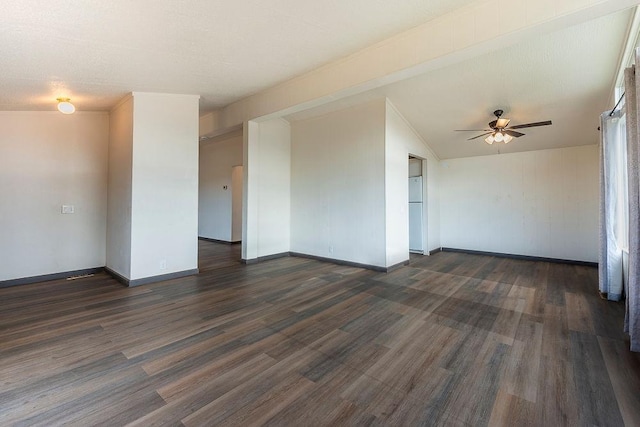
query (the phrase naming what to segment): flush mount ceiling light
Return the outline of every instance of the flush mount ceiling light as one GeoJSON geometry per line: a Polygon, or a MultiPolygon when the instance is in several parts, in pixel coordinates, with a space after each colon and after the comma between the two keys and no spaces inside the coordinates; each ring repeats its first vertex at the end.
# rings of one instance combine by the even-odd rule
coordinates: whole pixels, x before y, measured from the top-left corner
{"type": "Polygon", "coordinates": [[[468,139],[471,140],[486,136],[485,141],[487,144],[491,145],[495,142],[499,143],[502,142],[507,144],[513,140],[513,136],[517,138],[526,135],[513,129],[527,128],[534,127],[551,125],[552,121],[547,121],[523,124],[509,127],[510,119],[501,118],[504,110],[497,110],[493,112],[497,119],[489,123],[489,129],[477,130],[457,130],[460,131],[484,131],[488,132],[468,139]]]}
{"type": "Polygon", "coordinates": [[[73,114],[75,111],[75,106],[71,103],[69,98],[57,98],[58,103],[57,107],[58,111],[59,111],[64,114],[73,114]]]}

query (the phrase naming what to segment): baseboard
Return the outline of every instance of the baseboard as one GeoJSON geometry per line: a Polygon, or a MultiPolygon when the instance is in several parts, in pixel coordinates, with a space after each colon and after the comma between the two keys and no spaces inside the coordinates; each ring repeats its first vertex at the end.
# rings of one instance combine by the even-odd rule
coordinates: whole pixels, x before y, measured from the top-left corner
{"type": "Polygon", "coordinates": [[[597,268],[599,263],[592,262],[572,260],[552,258],[532,256],[511,254],[490,252],[453,248],[448,248],[444,247],[440,249],[444,252],[453,252],[477,255],[481,255],[522,260],[556,263],[574,265],[585,266],[597,268]]]}
{"type": "Polygon", "coordinates": [[[430,255],[434,255],[435,253],[442,252],[443,248],[441,247],[434,249],[429,251],[428,254],[430,255]]]}
{"type": "Polygon", "coordinates": [[[281,252],[283,253],[279,253],[260,257],[251,259],[241,259],[241,263],[249,265],[254,264],[265,261],[291,256],[291,252],[281,252]]]}
{"type": "Polygon", "coordinates": [[[110,269],[106,267],[103,269],[115,279],[126,286],[131,287],[137,286],[164,281],[187,276],[195,275],[199,273],[199,269],[193,269],[170,273],[166,274],[131,280],[110,269]]]}
{"type": "Polygon", "coordinates": [[[396,270],[404,266],[406,266],[410,265],[410,260],[405,260],[405,261],[395,264],[389,267],[386,267],[386,272],[388,273],[396,270]]]}
{"type": "Polygon", "coordinates": [[[231,245],[239,244],[242,242],[240,241],[228,241],[215,239],[204,237],[198,236],[198,240],[208,241],[209,242],[222,244],[231,245]]]}
{"type": "Polygon", "coordinates": [[[107,267],[104,267],[104,271],[111,276],[116,280],[126,286],[128,286],[129,282],[129,279],[123,276],[111,269],[107,267]]]}
{"type": "MultiPolygon", "coordinates": [[[[342,260],[325,257],[294,252],[291,252],[290,255],[296,257],[304,258],[341,265],[352,267],[361,268],[367,269],[380,272],[386,272],[390,271],[390,268],[397,268],[398,264],[391,267],[384,267],[342,260]]],[[[399,264],[404,265],[404,262],[399,264]]]]}
{"type": "Polygon", "coordinates": [[[271,260],[284,257],[294,257],[310,259],[318,261],[325,262],[352,267],[362,268],[382,272],[388,272],[409,264],[409,260],[404,261],[391,267],[383,267],[358,263],[336,259],[300,253],[294,252],[284,252],[271,255],[250,259],[242,259],[241,262],[248,265],[255,264],[265,261],[271,260]]]}
{"type": "Polygon", "coordinates": [[[94,267],[96,268],[83,269],[43,275],[0,281],[0,288],[22,285],[54,280],[65,279],[75,276],[80,276],[90,274],[95,274],[104,271],[104,267],[94,267]]]}

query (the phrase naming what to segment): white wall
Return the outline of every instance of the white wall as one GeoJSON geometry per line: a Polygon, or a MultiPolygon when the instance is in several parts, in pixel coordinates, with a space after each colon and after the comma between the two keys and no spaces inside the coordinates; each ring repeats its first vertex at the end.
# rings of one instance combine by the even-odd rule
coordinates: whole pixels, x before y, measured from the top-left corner
{"type": "Polygon", "coordinates": [[[598,205],[599,191],[598,146],[582,146],[569,148],[448,160],[442,162],[441,193],[442,247],[455,248],[593,262],[598,262],[598,205]]]}
{"type": "Polygon", "coordinates": [[[107,229],[106,248],[106,267],[125,277],[130,277],[131,265],[131,208],[132,196],[131,191],[133,132],[133,98],[129,96],[122,101],[110,112],[109,121],[108,179],[107,229]]]}
{"type": "Polygon", "coordinates": [[[440,247],[439,188],[439,161],[422,138],[412,128],[388,100],[386,106],[385,151],[385,183],[386,213],[386,228],[387,266],[392,266],[409,259],[408,187],[409,167],[409,154],[423,159],[423,181],[424,193],[423,197],[424,217],[424,238],[426,252],[440,247]]]}
{"type": "Polygon", "coordinates": [[[132,187],[131,280],[165,274],[197,269],[198,200],[198,129],[199,97],[192,95],[180,95],[134,92],[133,162],[132,187]]]}
{"type": "Polygon", "coordinates": [[[107,153],[109,129],[108,113],[77,113],[69,116],[54,112],[0,112],[0,215],[0,281],[105,266],[107,183],[107,153]],[[62,204],[75,206],[75,214],[61,214],[62,204]]]}
{"type": "Polygon", "coordinates": [[[244,177],[242,257],[247,260],[290,251],[291,185],[291,130],[288,122],[280,119],[261,122],[246,122],[244,133],[244,177]]]}
{"type": "MultiPolygon", "coordinates": [[[[378,100],[322,116],[292,123],[291,188],[291,251],[311,255],[377,266],[386,267],[385,244],[385,149],[385,100],[378,100]]],[[[405,178],[404,189],[408,185],[405,178]]],[[[407,161],[405,157],[405,173],[407,161]]]]}
{"type": "MultiPolygon", "coordinates": [[[[242,240],[236,226],[235,236],[233,232],[233,192],[238,190],[241,196],[241,189],[233,188],[232,171],[234,166],[242,165],[243,157],[242,151],[243,145],[242,130],[201,143],[200,147],[199,168],[199,209],[198,236],[230,242],[242,240]]],[[[241,210],[236,208],[236,222],[241,221],[241,210]]]]}

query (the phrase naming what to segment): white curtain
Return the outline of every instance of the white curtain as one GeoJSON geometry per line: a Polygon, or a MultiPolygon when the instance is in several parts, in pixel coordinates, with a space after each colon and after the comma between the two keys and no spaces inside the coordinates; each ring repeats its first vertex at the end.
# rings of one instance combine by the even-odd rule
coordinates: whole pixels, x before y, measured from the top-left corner
{"type": "Polygon", "coordinates": [[[626,249],[627,231],[625,222],[626,212],[626,194],[626,142],[623,115],[621,109],[611,113],[607,111],[601,115],[600,166],[600,242],[599,265],[599,284],[600,292],[610,300],[619,301],[623,295],[623,249],[626,249]]]}
{"type": "MultiPolygon", "coordinates": [[[[635,67],[631,67],[625,70],[626,127],[627,150],[629,225],[628,237],[629,251],[629,279],[626,289],[626,305],[625,330],[630,336],[632,351],[640,351],[640,176],[639,172],[640,154],[639,146],[640,142],[639,136],[638,97],[638,81],[635,67]]],[[[636,64],[639,64],[639,51],[636,49],[636,64]]]]}

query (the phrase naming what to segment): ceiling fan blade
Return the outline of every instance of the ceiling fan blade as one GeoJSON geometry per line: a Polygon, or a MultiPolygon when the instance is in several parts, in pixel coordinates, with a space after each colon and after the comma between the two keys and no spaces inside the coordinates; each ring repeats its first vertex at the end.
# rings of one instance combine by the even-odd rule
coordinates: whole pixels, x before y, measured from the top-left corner
{"type": "Polygon", "coordinates": [[[520,137],[526,135],[523,133],[519,132],[508,129],[507,129],[503,132],[513,137],[520,137]]]}
{"type": "Polygon", "coordinates": [[[456,130],[453,130],[458,132],[462,131],[469,132],[471,131],[476,132],[488,131],[492,131],[492,129],[460,129],[456,130]]]}
{"type": "Polygon", "coordinates": [[[485,133],[468,139],[468,140],[472,140],[483,137],[484,136],[489,135],[493,133],[493,131],[491,132],[485,133]]]}
{"type": "Polygon", "coordinates": [[[552,125],[552,123],[549,119],[549,121],[545,121],[532,123],[517,125],[510,127],[510,129],[517,129],[534,127],[552,125]]]}

